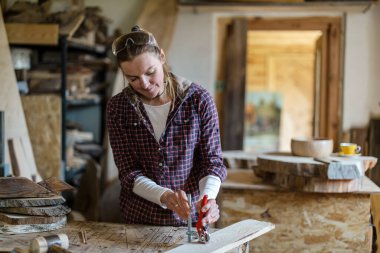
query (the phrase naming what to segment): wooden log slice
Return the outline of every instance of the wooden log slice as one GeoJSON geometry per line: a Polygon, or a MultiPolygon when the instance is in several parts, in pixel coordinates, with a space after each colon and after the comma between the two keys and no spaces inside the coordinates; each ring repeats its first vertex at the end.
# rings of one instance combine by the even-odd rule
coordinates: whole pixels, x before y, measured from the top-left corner
{"type": "Polygon", "coordinates": [[[28,207],[47,206],[53,206],[62,204],[66,201],[65,200],[62,196],[56,195],[55,196],[43,198],[25,198],[5,199],[0,199],[0,207],[28,207]]]}
{"type": "Polygon", "coordinates": [[[62,219],[57,222],[53,223],[45,224],[30,224],[14,225],[10,225],[6,223],[0,221],[0,234],[16,234],[31,233],[49,231],[56,230],[61,228],[65,226],[67,222],[67,219],[65,215],[62,219]]]}
{"type": "Polygon", "coordinates": [[[322,178],[314,177],[307,177],[267,172],[263,171],[259,171],[258,172],[266,182],[274,185],[279,186],[285,189],[306,192],[331,193],[336,193],[355,192],[360,190],[362,186],[362,182],[363,178],[354,179],[350,180],[330,180],[322,178]]]}
{"type": "Polygon", "coordinates": [[[12,225],[17,225],[38,224],[47,224],[59,222],[60,220],[64,219],[64,216],[38,216],[24,215],[14,214],[0,213],[0,221],[7,224],[12,225]]]}
{"type": "Polygon", "coordinates": [[[0,198],[6,199],[13,198],[18,198],[39,197],[48,197],[56,195],[45,188],[24,177],[0,177],[0,198]]]}
{"type": "Polygon", "coordinates": [[[15,214],[33,215],[36,216],[62,216],[68,214],[71,210],[71,209],[65,206],[61,205],[56,205],[58,206],[53,206],[33,207],[16,207],[0,208],[0,212],[15,214]]]}

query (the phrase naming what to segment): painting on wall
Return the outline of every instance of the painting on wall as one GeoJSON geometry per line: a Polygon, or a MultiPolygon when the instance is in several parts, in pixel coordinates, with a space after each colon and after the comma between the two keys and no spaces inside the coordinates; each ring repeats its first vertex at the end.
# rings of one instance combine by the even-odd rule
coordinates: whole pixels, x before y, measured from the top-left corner
{"type": "Polygon", "coordinates": [[[278,151],[279,148],[280,132],[281,112],[283,107],[283,97],[281,93],[277,92],[246,92],[245,105],[244,137],[244,151],[259,153],[266,152],[278,151]]]}

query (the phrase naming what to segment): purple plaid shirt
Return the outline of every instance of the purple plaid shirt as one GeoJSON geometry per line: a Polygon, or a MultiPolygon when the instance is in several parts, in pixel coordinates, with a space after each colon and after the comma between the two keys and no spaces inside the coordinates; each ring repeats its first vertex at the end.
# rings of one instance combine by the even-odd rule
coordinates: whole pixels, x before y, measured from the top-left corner
{"type": "MultiPolygon", "coordinates": [[[[153,128],[142,103],[128,86],[122,92],[111,98],[107,107],[107,125],[110,141],[122,188],[120,196],[120,203],[122,212],[127,223],[133,223],[176,226],[187,224],[172,211],[144,199],[133,193],[133,187],[136,177],[144,175],[160,185],[174,191],[180,189],[191,195],[193,200],[199,199],[199,180],[208,175],[218,176],[224,182],[227,172],[222,160],[218,117],[216,107],[212,97],[208,91],[201,86],[173,75],[178,82],[177,97],[167,119],[166,127],[159,141],[155,140],[153,128]]],[[[194,200],[192,210],[193,223],[197,220],[194,200]]]]}

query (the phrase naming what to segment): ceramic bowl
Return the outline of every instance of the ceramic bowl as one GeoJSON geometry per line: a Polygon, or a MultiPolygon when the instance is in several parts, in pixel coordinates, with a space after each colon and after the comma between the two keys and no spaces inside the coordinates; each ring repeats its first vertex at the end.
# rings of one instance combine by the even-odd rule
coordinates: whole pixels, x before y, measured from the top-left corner
{"type": "Polygon", "coordinates": [[[313,157],[326,157],[330,156],[333,151],[333,141],[332,139],[322,138],[308,138],[299,137],[295,138],[291,138],[291,148],[292,154],[296,156],[313,157]]]}

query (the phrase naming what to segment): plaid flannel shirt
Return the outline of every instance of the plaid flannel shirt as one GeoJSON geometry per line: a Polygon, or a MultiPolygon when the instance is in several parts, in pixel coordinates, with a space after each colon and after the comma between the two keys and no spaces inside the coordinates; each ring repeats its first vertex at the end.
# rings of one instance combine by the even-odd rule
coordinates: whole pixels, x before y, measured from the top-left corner
{"type": "MultiPolygon", "coordinates": [[[[177,97],[167,119],[166,127],[159,141],[155,140],[153,128],[141,101],[128,86],[122,92],[111,98],[107,107],[107,125],[110,141],[122,188],[120,195],[120,202],[121,210],[127,223],[133,223],[177,226],[187,224],[181,218],[172,211],[144,199],[133,193],[133,187],[136,177],[144,175],[160,185],[174,191],[180,189],[192,195],[192,199],[197,200],[200,194],[199,189],[199,180],[208,175],[218,176],[224,182],[227,172],[222,160],[218,117],[216,107],[212,97],[208,91],[201,86],[173,75],[178,82],[177,97]]],[[[194,201],[191,208],[193,221],[198,220],[194,201]]]]}

